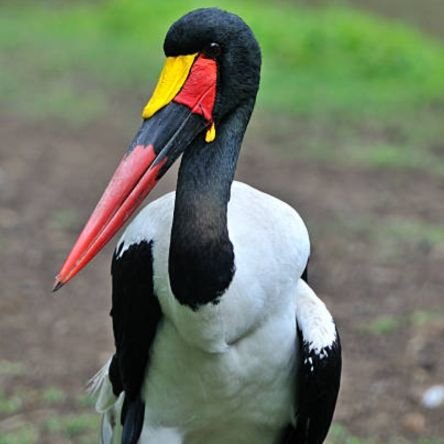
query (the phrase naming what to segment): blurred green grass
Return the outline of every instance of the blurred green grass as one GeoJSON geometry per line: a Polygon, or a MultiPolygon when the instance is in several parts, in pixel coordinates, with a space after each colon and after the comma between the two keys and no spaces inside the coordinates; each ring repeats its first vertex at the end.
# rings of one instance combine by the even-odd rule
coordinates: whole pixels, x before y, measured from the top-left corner
{"type": "MultiPolygon", "coordinates": [[[[338,114],[354,117],[391,115],[443,100],[444,95],[444,47],[403,24],[390,22],[339,6],[316,10],[261,1],[246,0],[240,4],[232,0],[222,0],[218,5],[241,15],[253,28],[263,48],[263,77],[259,101],[260,107],[303,115],[338,114]]],[[[90,4],[47,1],[28,4],[10,2],[2,3],[0,18],[0,46],[1,52],[0,95],[6,109],[33,118],[56,117],[63,120],[85,123],[105,113],[113,101],[130,94],[145,94],[147,98],[160,70],[163,58],[162,43],[165,33],[172,21],[191,9],[205,5],[203,1],[148,2],[143,0],[108,0],[90,4]]]]}
{"type": "Polygon", "coordinates": [[[0,444],[12,444],[65,443],[88,444],[94,442],[98,442],[100,418],[92,409],[91,398],[85,394],[76,397],[59,387],[52,386],[33,389],[16,386],[7,393],[0,392],[0,444]]]}

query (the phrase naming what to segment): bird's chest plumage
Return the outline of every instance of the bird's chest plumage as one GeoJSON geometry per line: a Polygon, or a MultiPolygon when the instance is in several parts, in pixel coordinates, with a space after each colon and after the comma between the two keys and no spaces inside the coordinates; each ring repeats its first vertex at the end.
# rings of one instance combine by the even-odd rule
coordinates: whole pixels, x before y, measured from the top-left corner
{"type": "Polygon", "coordinates": [[[207,303],[196,308],[192,308],[188,305],[181,303],[173,293],[170,280],[169,273],[168,257],[170,240],[168,236],[161,237],[154,241],[153,246],[153,280],[154,292],[159,301],[165,321],[171,323],[179,335],[189,344],[206,351],[211,352],[221,352],[227,347],[225,338],[224,314],[219,304],[207,303]]]}
{"type": "Polygon", "coordinates": [[[223,318],[217,318],[218,325],[211,327],[207,324],[198,332],[191,331],[192,339],[184,337],[184,330],[178,331],[176,319],[172,321],[167,316],[160,325],[153,347],[151,364],[147,374],[144,397],[147,401],[146,417],[153,426],[178,428],[184,435],[217,426],[222,418],[229,424],[239,424],[253,426],[260,425],[275,431],[290,420],[292,393],[295,367],[297,360],[295,319],[289,314],[278,313],[245,336],[230,344],[224,341],[223,318]]]}
{"type": "Polygon", "coordinates": [[[259,306],[247,309],[240,306],[236,297],[236,280],[218,304],[209,303],[194,310],[179,303],[168,289],[167,281],[156,289],[164,317],[159,327],[152,350],[152,359],[146,377],[144,398],[147,402],[146,417],[153,427],[171,427],[178,430],[185,442],[207,442],[208,436],[218,436],[217,426],[222,428],[224,439],[228,439],[226,434],[227,426],[221,424],[221,417],[237,439],[241,436],[245,437],[247,443],[269,443],[285,422],[289,422],[292,399],[292,388],[297,357],[296,325],[291,306],[289,311],[276,313],[263,320],[259,306]]]}
{"type": "Polygon", "coordinates": [[[231,344],[237,341],[253,328],[258,321],[261,309],[260,297],[256,299],[258,291],[253,284],[249,290],[239,288],[239,279],[236,273],[231,284],[219,299],[194,307],[181,303],[176,297],[171,289],[170,282],[165,272],[168,266],[166,258],[159,254],[154,262],[154,291],[160,303],[165,320],[173,326],[182,340],[190,346],[207,353],[225,353],[231,344]]]}
{"type": "Polygon", "coordinates": [[[238,425],[237,436],[251,436],[249,442],[260,443],[261,436],[250,435],[258,425],[264,426],[274,433],[289,420],[292,398],[289,388],[293,385],[296,356],[296,327],[291,308],[287,313],[277,313],[260,322],[260,309],[256,313],[241,309],[235,300],[235,295],[228,291],[217,305],[207,304],[194,311],[188,307],[179,305],[172,294],[159,294],[164,315],[153,346],[151,364],[147,373],[145,398],[147,402],[146,416],[152,424],[177,428],[184,437],[196,433],[205,433],[219,424],[221,417],[232,428],[238,425]]]}
{"type": "MultiPolygon", "coordinates": [[[[154,291],[160,303],[164,317],[158,329],[153,347],[151,364],[147,371],[144,397],[147,401],[147,417],[153,425],[178,428],[185,434],[213,427],[222,418],[230,424],[236,424],[249,430],[250,442],[271,442],[263,428],[257,437],[250,434],[261,425],[274,435],[290,418],[294,377],[297,357],[294,285],[305,264],[308,254],[308,239],[302,223],[295,219],[298,231],[291,224],[274,236],[278,242],[265,236],[270,223],[252,202],[257,213],[245,215],[245,201],[234,194],[229,209],[228,227],[235,254],[235,272],[228,288],[217,301],[202,305],[195,309],[180,303],[172,292],[168,274],[169,236],[153,238],[153,274],[154,291]],[[250,225],[239,222],[244,217],[252,218],[250,225]],[[296,242],[300,231],[302,242],[296,242]],[[257,231],[250,229],[256,224],[257,231]],[[283,247],[288,243],[287,253],[283,247]],[[282,255],[275,255],[280,250],[282,255]]],[[[248,188],[246,201],[254,201],[255,193],[248,188]]],[[[279,231],[281,227],[273,225],[279,231]]]]}
{"type": "Polygon", "coordinates": [[[268,319],[279,306],[288,307],[288,299],[294,286],[306,263],[309,252],[309,242],[304,224],[294,211],[280,201],[242,184],[234,182],[232,190],[232,196],[228,208],[228,231],[234,250],[234,273],[231,282],[220,298],[195,307],[179,302],[172,291],[169,273],[170,232],[172,223],[173,195],[152,204],[147,208],[155,206],[156,215],[161,217],[160,222],[151,233],[147,232],[151,225],[142,223],[150,218],[142,213],[134,223],[134,231],[140,233],[146,231],[145,238],[153,238],[153,279],[154,291],[160,303],[164,315],[186,342],[200,349],[211,353],[222,352],[231,344],[246,336],[268,319]]]}
{"type": "Polygon", "coordinates": [[[296,212],[282,202],[241,183],[233,182],[228,209],[227,228],[234,250],[234,274],[229,286],[219,299],[202,305],[194,309],[178,301],[171,288],[169,272],[169,258],[174,201],[174,193],[169,194],[147,206],[127,229],[122,239],[121,254],[132,245],[145,240],[152,242],[153,272],[153,291],[160,303],[165,323],[170,324],[184,343],[200,351],[211,354],[224,352],[233,344],[250,336],[264,325],[279,318],[281,308],[294,319],[294,312],[291,308],[293,295],[292,291],[307,262],[309,251],[309,242],[305,225],[296,212]]]}
{"type": "MultiPolygon", "coordinates": [[[[121,254],[132,245],[149,239],[152,245],[153,291],[160,304],[162,315],[150,352],[150,363],[146,370],[143,398],[146,402],[146,421],[154,427],[177,427],[186,435],[219,423],[221,417],[230,424],[240,423],[251,431],[260,429],[259,424],[275,434],[291,419],[292,389],[297,359],[297,339],[295,313],[295,291],[296,283],[306,264],[309,252],[309,243],[305,226],[297,214],[283,203],[242,184],[234,183],[228,209],[228,233],[234,249],[234,274],[230,283],[219,299],[194,307],[180,302],[171,289],[169,270],[169,259],[174,195],[169,195],[149,205],[128,228],[122,240],[121,254]]],[[[250,435],[250,442],[260,442],[260,436],[250,435]]]]}

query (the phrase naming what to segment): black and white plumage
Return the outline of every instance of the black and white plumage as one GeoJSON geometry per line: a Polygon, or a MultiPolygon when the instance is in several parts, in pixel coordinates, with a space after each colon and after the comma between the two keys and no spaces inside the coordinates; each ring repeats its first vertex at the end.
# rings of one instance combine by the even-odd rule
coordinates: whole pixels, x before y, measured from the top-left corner
{"type": "MultiPolygon", "coordinates": [[[[147,367],[141,396],[145,403],[145,415],[141,443],[159,442],[172,443],[319,443],[323,441],[330,425],[338,392],[341,364],[339,339],[331,315],[304,280],[300,279],[309,258],[309,241],[306,227],[296,212],[286,204],[239,182],[233,182],[228,209],[228,231],[234,247],[235,269],[232,281],[217,303],[211,302],[194,309],[179,302],[171,290],[168,275],[168,256],[175,194],[171,193],[147,206],[128,228],[118,244],[113,262],[114,276],[113,296],[126,300],[132,296],[138,298],[132,261],[152,256],[152,265],[146,263],[146,270],[152,269],[152,282],[147,282],[148,273],[141,272],[138,278],[148,305],[160,316],[156,319],[148,319],[153,324],[141,323],[146,329],[157,323],[155,339],[145,334],[143,351],[150,350],[151,359],[147,367]],[[132,277],[131,294],[125,295],[125,284],[132,277]],[[149,294],[144,290],[150,287],[154,290],[149,294]],[[155,308],[159,302],[162,314],[155,308]],[[125,269],[129,276],[121,275],[125,269]]],[[[120,408],[111,407],[115,400],[110,384],[119,385],[119,379],[103,377],[97,409],[105,415],[104,424],[114,423],[119,430],[120,408]]],[[[113,321],[118,323],[120,314],[113,308],[113,321]]]]}
{"type": "MultiPolygon", "coordinates": [[[[341,368],[341,356],[339,336],[330,313],[306,282],[310,245],[307,229],[297,212],[282,201],[233,180],[240,147],[254,104],[259,83],[260,49],[251,31],[237,16],[215,9],[202,9],[188,14],[173,25],[167,35],[164,47],[167,56],[176,57],[193,53],[203,54],[204,62],[213,57],[217,66],[217,88],[212,120],[191,114],[182,102],[169,103],[153,117],[147,118],[131,146],[128,158],[152,153],[159,168],[156,181],[182,152],[176,191],[148,204],[128,227],[117,245],[112,264],[112,315],[116,352],[92,383],[98,395],[97,410],[103,415],[102,443],[227,444],[315,444],[322,443],[330,426],[338,394],[341,368]],[[142,139],[158,125],[172,125],[178,117],[185,116],[182,125],[167,139],[142,139]],[[203,137],[208,124],[216,124],[216,139],[203,137]],[[194,126],[182,144],[179,137],[192,122],[194,126]]],[[[60,287],[77,272],[84,257],[76,251],[77,259],[61,270],[56,287],[60,287]]],[[[92,224],[111,223],[115,209],[105,218],[96,218],[92,224]]],[[[92,237],[86,250],[102,244],[92,237]]],[[[104,231],[96,229],[93,234],[99,239],[104,231]]],[[[104,212],[108,197],[97,211],[104,212]]],[[[113,180],[113,192],[119,182],[113,180]]]]}

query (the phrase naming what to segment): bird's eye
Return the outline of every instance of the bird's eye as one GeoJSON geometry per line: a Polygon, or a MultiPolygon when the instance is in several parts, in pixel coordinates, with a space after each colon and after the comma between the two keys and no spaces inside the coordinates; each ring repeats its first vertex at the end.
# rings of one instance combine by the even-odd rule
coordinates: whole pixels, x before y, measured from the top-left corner
{"type": "Polygon", "coordinates": [[[220,45],[218,43],[212,42],[214,43],[211,43],[204,48],[203,52],[207,57],[215,59],[216,58],[220,55],[222,50],[220,45]]]}

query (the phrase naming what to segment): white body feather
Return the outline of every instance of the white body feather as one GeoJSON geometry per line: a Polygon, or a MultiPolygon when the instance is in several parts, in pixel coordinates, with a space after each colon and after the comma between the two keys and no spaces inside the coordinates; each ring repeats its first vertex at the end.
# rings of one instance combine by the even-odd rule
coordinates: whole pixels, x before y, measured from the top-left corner
{"type": "MultiPolygon", "coordinates": [[[[152,348],[152,357],[143,388],[143,397],[146,403],[145,421],[140,443],[187,444],[269,444],[274,442],[280,430],[289,422],[294,422],[294,404],[297,375],[300,360],[297,336],[297,324],[314,349],[329,346],[336,337],[333,321],[325,306],[300,277],[308,261],[310,247],[307,229],[297,212],[281,201],[241,183],[234,181],[228,209],[228,232],[234,247],[236,272],[230,285],[218,304],[208,304],[195,311],[179,303],[171,292],[168,274],[168,255],[175,193],[170,193],[145,207],[127,229],[120,241],[123,245],[121,254],[133,244],[153,240],[154,289],[164,316],[159,326],[152,348]]],[[[102,376],[97,409],[104,414],[103,437],[105,444],[118,442],[119,414],[121,399],[115,405],[106,370],[102,376]]]]}

